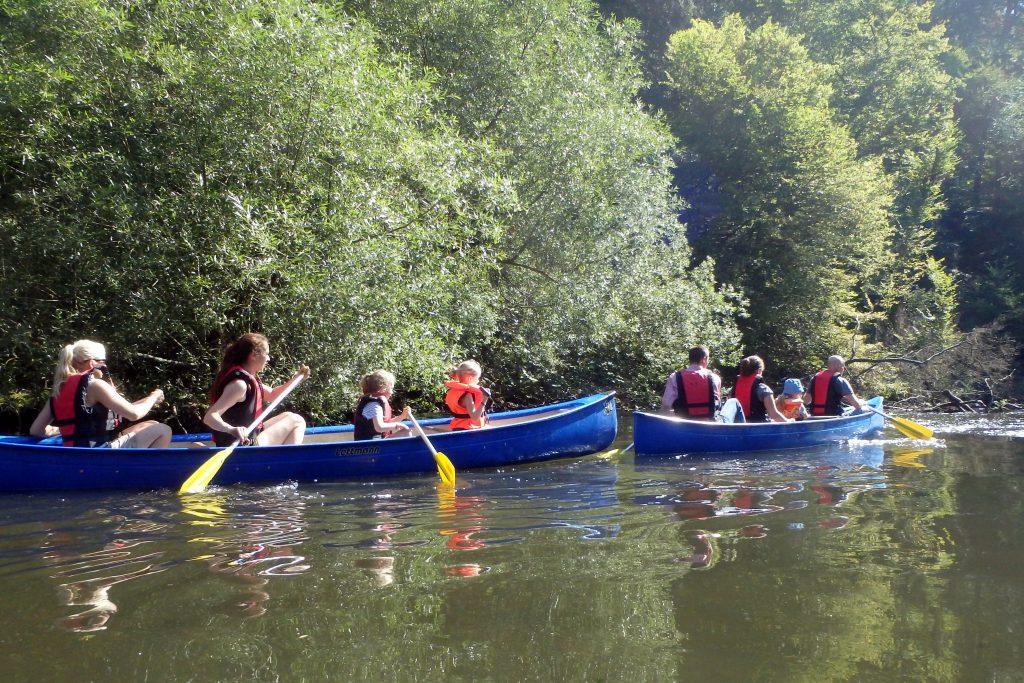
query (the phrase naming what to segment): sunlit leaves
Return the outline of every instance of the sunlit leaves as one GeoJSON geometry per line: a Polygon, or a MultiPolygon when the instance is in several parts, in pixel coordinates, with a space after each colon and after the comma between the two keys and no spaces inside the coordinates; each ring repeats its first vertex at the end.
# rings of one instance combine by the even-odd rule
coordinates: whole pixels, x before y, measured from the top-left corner
{"type": "Polygon", "coordinates": [[[829,105],[830,69],[812,61],[797,39],[771,21],[750,32],[738,15],[730,15],[719,28],[702,21],[672,37],[669,47],[670,78],[681,108],[672,114],[672,122],[687,147],[709,164],[723,195],[723,208],[699,244],[704,252],[714,255],[723,281],[742,285],[751,302],[752,318],[745,324],[749,352],[770,351],[779,363],[797,367],[814,363],[814,358],[839,345],[857,288],[889,262],[885,244],[890,232],[887,213],[890,192],[878,161],[857,159],[857,147],[848,130],[837,122],[829,105]]]}

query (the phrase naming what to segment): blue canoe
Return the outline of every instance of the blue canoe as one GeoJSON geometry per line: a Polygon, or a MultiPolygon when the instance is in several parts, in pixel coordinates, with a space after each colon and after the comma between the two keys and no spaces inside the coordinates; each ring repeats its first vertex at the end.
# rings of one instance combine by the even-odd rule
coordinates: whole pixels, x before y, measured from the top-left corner
{"type": "MultiPolygon", "coordinates": [[[[634,416],[634,439],[637,456],[652,456],[721,452],[737,452],[790,449],[836,443],[870,434],[883,428],[885,419],[877,413],[869,412],[842,417],[809,419],[795,422],[777,423],[723,423],[683,419],[678,417],[635,411],[634,416]]],[[[868,404],[877,409],[882,410],[882,397],[869,399],[868,404]]]]}
{"type": "MultiPolygon", "coordinates": [[[[219,449],[211,444],[209,434],[176,435],[168,449],[92,449],[61,446],[57,438],[42,439],[18,436],[0,436],[0,492],[27,492],[90,489],[123,489],[144,490],[177,487],[219,449]]],[[[436,449],[451,459],[457,471],[470,468],[495,467],[592,453],[608,448],[617,434],[617,415],[614,391],[547,406],[492,414],[487,429],[450,432],[447,417],[420,421],[436,449]]],[[[213,484],[374,479],[389,476],[422,473],[436,474],[435,461],[420,438],[411,436],[353,442],[353,425],[309,427],[302,445],[265,447],[251,446],[236,448],[213,479],[213,484]]]]}

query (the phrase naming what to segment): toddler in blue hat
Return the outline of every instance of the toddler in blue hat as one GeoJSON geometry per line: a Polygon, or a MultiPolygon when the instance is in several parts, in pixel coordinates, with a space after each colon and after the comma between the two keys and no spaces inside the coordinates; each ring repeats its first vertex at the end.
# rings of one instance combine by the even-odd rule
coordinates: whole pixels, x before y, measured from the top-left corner
{"type": "Polygon", "coordinates": [[[795,420],[801,420],[806,419],[809,415],[803,401],[804,388],[800,380],[795,378],[790,378],[785,380],[782,393],[776,400],[779,411],[786,417],[795,420]]]}

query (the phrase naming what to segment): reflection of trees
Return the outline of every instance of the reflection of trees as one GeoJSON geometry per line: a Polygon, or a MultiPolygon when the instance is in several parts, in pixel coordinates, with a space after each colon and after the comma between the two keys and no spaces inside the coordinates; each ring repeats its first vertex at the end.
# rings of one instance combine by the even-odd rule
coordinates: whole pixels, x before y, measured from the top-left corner
{"type": "Polygon", "coordinates": [[[957,623],[944,601],[946,581],[938,571],[954,563],[953,549],[939,521],[954,512],[953,481],[946,473],[896,467],[885,473],[884,489],[875,475],[861,482],[857,469],[833,474],[827,468],[791,473],[789,481],[762,479],[760,485],[777,489],[771,498],[781,509],[760,519],[771,542],[750,542],[737,517],[721,516],[700,521],[701,529],[711,534],[720,550],[718,562],[707,572],[692,572],[672,585],[675,619],[685,650],[699,653],[699,657],[680,656],[680,670],[693,677],[712,676],[724,680],[805,681],[858,680],[880,671],[897,672],[916,680],[954,680],[958,671],[954,651],[941,645],[946,630],[957,623]]]}

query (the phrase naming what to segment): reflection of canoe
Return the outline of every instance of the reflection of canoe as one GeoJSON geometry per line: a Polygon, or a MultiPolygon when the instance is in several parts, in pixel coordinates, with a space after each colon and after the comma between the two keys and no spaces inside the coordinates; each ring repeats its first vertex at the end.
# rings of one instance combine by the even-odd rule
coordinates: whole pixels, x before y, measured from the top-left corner
{"type": "MultiPolygon", "coordinates": [[[[32,491],[111,488],[149,489],[179,486],[194,470],[219,449],[210,445],[209,434],[176,435],[169,449],[87,449],[61,446],[56,438],[42,440],[30,437],[0,436],[0,491],[32,491]]],[[[447,428],[448,418],[421,421],[437,450],[444,452],[458,469],[501,466],[560,457],[584,455],[607,448],[615,438],[617,427],[616,403],[612,392],[540,407],[493,414],[487,429],[451,432],[447,428]]],[[[435,473],[435,460],[416,436],[353,442],[352,425],[307,428],[305,442],[300,446],[238,447],[215,476],[214,484],[367,478],[416,473],[435,473]]]]}
{"type": "MultiPolygon", "coordinates": [[[[691,420],[636,411],[634,415],[634,439],[637,456],[694,453],[752,451],[788,449],[835,443],[881,430],[884,425],[884,418],[876,413],[867,413],[843,417],[811,419],[796,422],[727,424],[715,422],[691,420]]],[[[880,410],[882,402],[881,397],[875,397],[867,403],[880,410]]]]}

